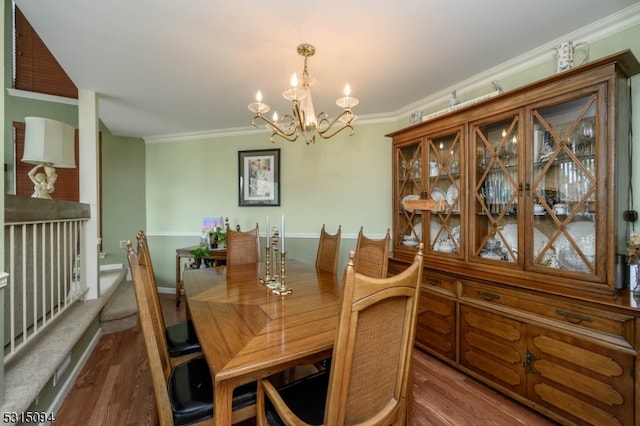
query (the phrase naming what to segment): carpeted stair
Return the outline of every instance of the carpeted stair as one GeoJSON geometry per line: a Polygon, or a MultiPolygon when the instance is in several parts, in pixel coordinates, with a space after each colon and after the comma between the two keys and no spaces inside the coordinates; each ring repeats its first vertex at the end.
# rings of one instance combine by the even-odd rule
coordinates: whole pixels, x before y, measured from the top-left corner
{"type": "Polygon", "coordinates": [[[100,320],[102,329],[104,334],[109,334],[125,330],[131,328],[137,324],[138,320],[138,309],[132,283],[123,279],[122,282],[116,284],[118,287],[105,305],[100,314],[100,320]]]}

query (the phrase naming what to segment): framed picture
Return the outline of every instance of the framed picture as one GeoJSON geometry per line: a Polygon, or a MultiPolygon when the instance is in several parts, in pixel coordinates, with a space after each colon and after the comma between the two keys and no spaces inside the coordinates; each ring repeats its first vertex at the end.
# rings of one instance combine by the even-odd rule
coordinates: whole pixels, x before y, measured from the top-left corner
{"type": "Polygon", "coordinates": [[[239,185],[239,206],[280,206],[280,149],[268,149],[264,150],[238,151],[239,185]]]}

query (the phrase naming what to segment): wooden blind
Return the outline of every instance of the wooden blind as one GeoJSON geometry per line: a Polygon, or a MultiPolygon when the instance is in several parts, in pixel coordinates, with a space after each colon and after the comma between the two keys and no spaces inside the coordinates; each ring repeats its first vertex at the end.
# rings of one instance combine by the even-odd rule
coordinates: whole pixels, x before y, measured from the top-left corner
{"type": "MultiPolygon", "coordinates": [[[[25,123],[17,122],[13,123],[15,139],[15,157],[14,162],[15,174],[14,176],[17,195],[31,196],[33,194],[34,186],[27,173],[35,166],[21,161],[24,151],[25,123]]],[[[75,156],[76,168],[57,168],[56,171],[58,178],[55,185],[55,190],[51,195],[53,199],[79,202],[79,142],[78,133],[76,129],[75,136],[75,156]]]]}
{"type": "Polygon", "coordinates": [[[78,99],[78,89],[49,50],[19,9],[15,6],[15,65],[14,88],[23,90],[78,99]]]}

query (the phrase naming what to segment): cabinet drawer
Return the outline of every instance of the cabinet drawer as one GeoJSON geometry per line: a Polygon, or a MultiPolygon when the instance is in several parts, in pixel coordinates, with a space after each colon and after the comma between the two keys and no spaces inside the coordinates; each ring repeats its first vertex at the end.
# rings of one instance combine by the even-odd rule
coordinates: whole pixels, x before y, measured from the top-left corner
{"type": "Polygon", "coordinates": [[[416,344],[423,349],[439,354],[448,359],[454,360],[455,354],[455,326],[456,310],[454,301],[427,291],[423,287],[420,297],[417,317],[416,336],[416,344]]]}
{"type": "Polygon", "coordinates": [[[434,273],[430,271],[425,271],[423,274],[423,281],[422,286],[427,289],[433,291],[441,293],[448,295],[455,296],[455,284],[456,280],[442,274],[434,273]]]}
{"type": "Polygon", "coordinates": [[[389,258],[388,263],[388,271],[387,275],[390,276],[394,276],[404,271],[412,263],[409,263],[392,258],[389,258]]]}
{"type": "Polygon", "coordinates": [[[606,340],[612,343],[632,348],[634,340],[634,322],[632,316],[615,313],[593,308],[576,302],[572,302],[557,298],[542,296],[500,288],[479,283],[464,281],[463,286],[463,299],[487,302],[500,306],[516,309],[516,314],[540,317],[541,320],[554,320],[554,325],[571,326],[577,326],[587,334],[591,331],[607,334],[605,337],[600,334],[595,338],[606,340]]]}
{"type": "Polygon", "coordinates": [[[479,309],[468,306],[460,306],[460,364],[465,367],[519,394],[524,394],[526,387],[526,379],[524,367],[525,362],[525,327],[523,323],[479,309]]]}
{"type": "Polygon", "coordinates": [[[571,334],[567,334],[541,327],[529,325],[527,331],[528,398],[533,401],[554,411],[579,424],[616,425],[634,425],[634,372],[635,356],[626,352],[596,344],[571,334]]]}

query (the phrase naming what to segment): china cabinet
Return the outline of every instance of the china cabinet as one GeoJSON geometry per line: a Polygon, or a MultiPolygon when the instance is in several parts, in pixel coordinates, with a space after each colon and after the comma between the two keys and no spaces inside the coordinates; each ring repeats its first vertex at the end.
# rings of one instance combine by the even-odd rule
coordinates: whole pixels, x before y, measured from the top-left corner
{"type": "Polygon", "coordinates": [[[629,77],[640,73],[640,63],[628,50],[587,64],[393,133],[393,251],[389,265],[390,274],[397,272],[410,263],[420,242],[424,243],[425,268],[415,345],[562,423],[640,424],[637,351],[640,344],[640,309],[615,270],[620,254],[625,253],[627,224],[622,220],[628,185],[631,106],[629,77]],[[444,200],[432,210],[410,209],[416,199],[444,200]]]}

